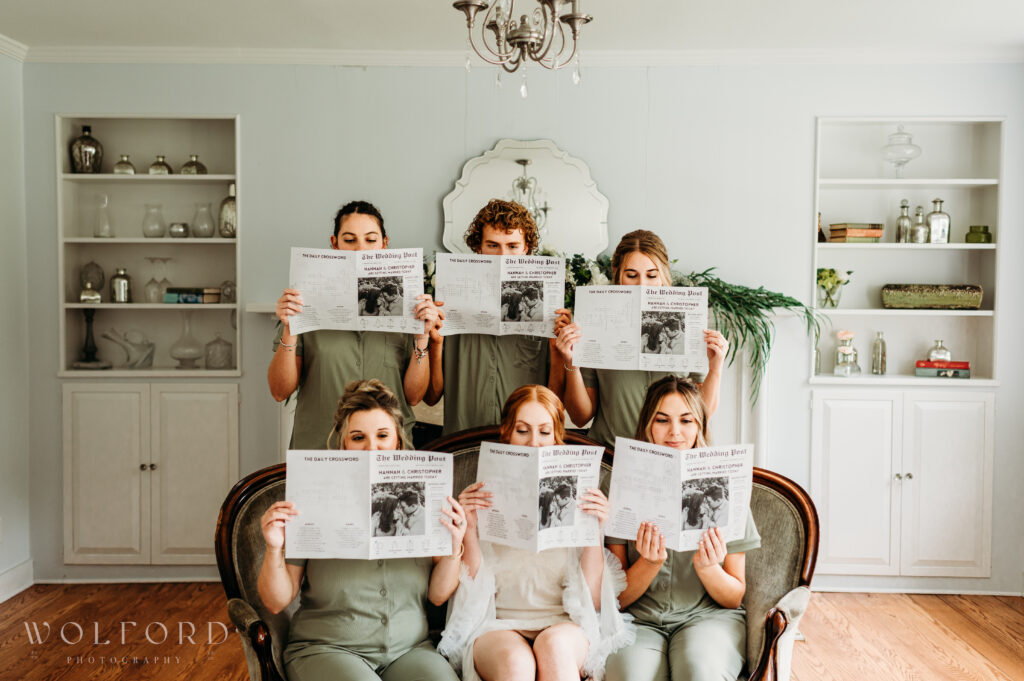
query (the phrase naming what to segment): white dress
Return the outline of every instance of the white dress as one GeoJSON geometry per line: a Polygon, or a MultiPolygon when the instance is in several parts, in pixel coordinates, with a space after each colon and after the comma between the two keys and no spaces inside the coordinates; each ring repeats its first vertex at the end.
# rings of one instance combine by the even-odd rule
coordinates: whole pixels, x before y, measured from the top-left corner
{"type": "Polygon", "coordinates": [[[537,553],[481,541],[482,562],[476,576],[472,579],[463,563],[459,586],[450,604],[448,621],[437,650],[447,657],[464,681],[479,681],[473,660],[473,646],[476,638],[491,631],[502,630],[537,631],[562,622],[572,621],[580,626],[589,643],[589,650],[583,666],[584,674],[596,680],[602,679],[606,658],[614,651],[635,641],[635,629],[629,616],[618,612],[617,598],[626,585],[625,574],[618,559],[604,549],[605,562],[601,584],[602,611],[596,611],[580,565],[581,548],[551,549],[537,553]]]}

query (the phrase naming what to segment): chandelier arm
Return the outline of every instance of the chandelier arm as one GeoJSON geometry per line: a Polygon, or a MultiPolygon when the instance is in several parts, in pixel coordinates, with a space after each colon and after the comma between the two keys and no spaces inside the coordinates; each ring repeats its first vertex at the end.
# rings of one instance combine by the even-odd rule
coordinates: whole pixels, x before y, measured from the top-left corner
{"type": "Polygon", "coordinates": [[[487,26],[490,21],[495,10],[495,6],[491,6],[484,15],[483,22],[479,23],[480,29],[480,35],[484,50],[492,56],[487,56],[480,48],[474,38],[474,32],[471,28],[468,35],[469,43],[476,55],[485,62],[492,65],[502,66],[511,60],[514,52],[503,54],[489,46],[487,39],[487,26]]]}
{"type": "Polygon", "coordinates": [[[531,57],[538,62],[542,62],[546,57],[551,48],[555,42],[555,27],[561,29],[561,23],[558,19],[557,10],[554,6],[541,2],[541,10],[544,20],[544,27],[542,44],[544,48],[542,52],[538,53],[531,53],[531,57]],[[550,9],[550,19],[549,16],[548,9],[550,9]]]}

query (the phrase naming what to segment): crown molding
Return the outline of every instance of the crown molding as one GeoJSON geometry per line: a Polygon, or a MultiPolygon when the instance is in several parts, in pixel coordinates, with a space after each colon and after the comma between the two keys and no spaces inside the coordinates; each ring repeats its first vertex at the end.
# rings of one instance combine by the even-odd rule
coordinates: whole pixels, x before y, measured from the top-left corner
{"type": "Polygon", "coordinates": [[[4,55],[21,62],[25,62],[28,51],[27,46],[0,33],[0,55],[4,55]]]}
{"type": "MultiPolygon", "coordinates": [[[[224,64],[431,67],[462,67],[465,63],[465,50],[429,51],[297,49],[198,48],[176,47],[46,47],[30,48],[0,36],[0,51],[22,61],[41,63],[141,64],[224,64]]],[[[930,50],[824,48],[818,49],[704,50],[588,50],[581,53],[582,66],[624,67],[759,65],[961,64],[1024,63],[1024,46],[930,50]]],[[[488,66],[474,56],[472,66],[488,66]]]]}

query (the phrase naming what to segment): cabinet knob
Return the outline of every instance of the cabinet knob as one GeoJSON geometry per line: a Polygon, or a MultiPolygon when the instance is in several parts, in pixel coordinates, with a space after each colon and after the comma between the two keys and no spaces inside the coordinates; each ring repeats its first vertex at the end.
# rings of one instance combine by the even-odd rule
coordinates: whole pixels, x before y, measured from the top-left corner
{"type": "Polygon", "coordinates": [[[913,478],[913,474],[909,472],[905,474],[905,478],[908,480],[912,480],[913,478]]]}
{"type": "Polygon", "coordinates": [[[903,475],[899,473],[897,473],[894,475],[894,479],[898,481],[900,481],[903,479],[903,475]]]}
{"type": "Polygon", "coordinates": [[[147,465],[145,463],[141,463],[139,466],[139,468],[141,471],[145,471],[147,469],[147,465]]]}
{"type": "Polygon", "coordinates": [[[149,464],[149,469],[151,470],[155,470],[157,469],[157,465],[156,463],[153,463],[149,464]]]}

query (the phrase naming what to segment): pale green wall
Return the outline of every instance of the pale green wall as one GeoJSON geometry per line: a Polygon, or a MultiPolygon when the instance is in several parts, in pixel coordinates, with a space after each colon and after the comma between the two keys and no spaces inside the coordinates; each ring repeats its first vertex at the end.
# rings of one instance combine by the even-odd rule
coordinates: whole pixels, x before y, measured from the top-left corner
{"type": "Polygon", "coordinates": [[[28,330],[24,161],[23,90],[22,63],[0,55],[0,240],[0,345],[0,490],[0,517],[2,521],[2,537],[0,541],[0,574],[30,558],[29,525],[29,413],[28,330]]]}
{"type": "MultiPolygon", "coordinates": [[[[187,575],[194,569],[63,567],[61,556],[59,393],[56,371],[58,314],[53,116],[58,113],[241,114],[244,233],[241,302],[272,302],[287,280],[288,247],[326,245],[332,212],[345,200],[365,197],[382,207],[395,246],[439,246],[442,201],[467,159],[489,149],[499,138],[549,138],[589,164],[601,191],[609,197],[611,242],[638,225],[659,229],[682,269],[717,265],[723,279],[807,296],[811,251],[804,228],[813,213],[814,131],[816,115],[1007,115],[1005,168],[1007,229],[1000,229],[1001,291],[1024,292],[1024,233],[1018,224],[1024,212],[1024,86],[1024,65],[630,67],[586,69],[582,87],[572,87],[569,73],[530,72],[530,98],[520,99],[516,77],[496,91],[492,69],[293,66],[61,65],[28,63],[24,68],[29,267],[32,401],[32,539],[37,572],[46,578],[187,575]]],[[[1024,476],[1024,421],[1013,416],[1024,411],[1022,356],[1016,349],[1024,332],[1024,307],[1007,303],[998,328],[1002,385],[998,390],[993,578],[989,580],[860,580],[862,584],[914,588],[1020,591],[1022,555],[1017,520],[1024,515],[1019,485],[1024,476]]],[[[809,391],[804,373],[810,346],[795,320],[780,319],[774,374],[770,381],[770,466],[806,484],[810,458],[809,391]]],[[[272,330],[269,317],[243,314],[241,437],[243,474],[276,461],[276,411],[264,384],[272,330]]]]}

